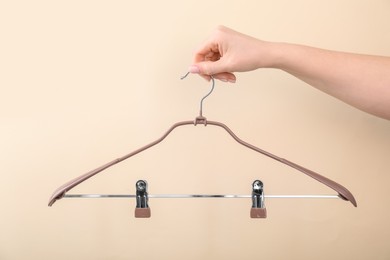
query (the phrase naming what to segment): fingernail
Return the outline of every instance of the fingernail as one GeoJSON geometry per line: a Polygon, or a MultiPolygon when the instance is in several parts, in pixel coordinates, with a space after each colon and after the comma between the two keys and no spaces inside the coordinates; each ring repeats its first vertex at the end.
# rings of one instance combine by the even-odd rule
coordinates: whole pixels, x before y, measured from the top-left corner
{"type": "Polygon", "coordinates": [[[236,81],[236,79],[228,79],[228,82],[233,83],[237,82],[236,81]]]}
{"type": "Polygon", "coordinates": [[[200,72],[200,70],[198,66],[194,65],[190,66],[188,70],[189,70],[190,73],[199,74],[200,72]]]}

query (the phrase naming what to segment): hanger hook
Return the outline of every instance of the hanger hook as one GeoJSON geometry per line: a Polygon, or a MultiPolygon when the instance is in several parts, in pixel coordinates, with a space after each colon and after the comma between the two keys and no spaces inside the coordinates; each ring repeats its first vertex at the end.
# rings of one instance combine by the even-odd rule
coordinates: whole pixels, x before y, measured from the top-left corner
{"type": "MultiPolygon", "coordinates": [[[[202,116],[203,107],[203,103],[204,99],[205,99],[213,92],[215,85],[215,81],[213,76],[209,76],[211,77],[212,85],[210,91],[201,99],[200,104],[200,115],[202,118],[203,114],[202,116]]],[[[186,78],[190,73],[191,72],[187,72],[185,75],[180,78],[182,80],[186,78]]]]}

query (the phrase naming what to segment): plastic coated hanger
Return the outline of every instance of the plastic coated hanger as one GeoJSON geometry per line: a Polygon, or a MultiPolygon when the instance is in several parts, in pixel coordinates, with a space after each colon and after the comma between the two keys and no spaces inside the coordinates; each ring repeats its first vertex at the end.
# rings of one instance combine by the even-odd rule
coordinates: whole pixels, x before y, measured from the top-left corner
{"type": "MultiPolygon", "coordinates": [[[[203,103],[204,99],[211,94],[214,89],[215,83],[214,78],[212,78],[212,86],[210,91],[207,95],[203,97],[200,103],[200,115],[194,119],[196,120],[184,121],[178,122],[173,125],[158,139],[124,156],[116,159],[82,175],[68,182],[56,189],[50,198],[48,205],[52,206],[56,200],[66,197],[66,193],[76,186],[97,174],[112,166],[148,149],[156,145],[162,141],[176,128],[187,125],[192,125],[196,126],[199,124],[206,126],[216,126],[223,129],[236,141],[240,144],[248,148],[273,159],[279,162],[289,166],[301,172],[327,186],[337,192],[339,197],[344,200],[349,201],[356,207],[357,205],[355,198],[350,191],[343,186],[330,179],[283,158],[281,158],[244,141],[237,137],[232,130],[222,123],[215,121],[209,121],[202,115],[203,103]]],[[[182,79],[183,79],[189,74],[187,73],[182,79]]],[[[68,197],[72,197],[72,195],[68,195],[68,197]]],[[[110,195],[106,195],[108,198],[110,195]]],[[[111,196],[115,198],[115,195],[111,196]]]]}

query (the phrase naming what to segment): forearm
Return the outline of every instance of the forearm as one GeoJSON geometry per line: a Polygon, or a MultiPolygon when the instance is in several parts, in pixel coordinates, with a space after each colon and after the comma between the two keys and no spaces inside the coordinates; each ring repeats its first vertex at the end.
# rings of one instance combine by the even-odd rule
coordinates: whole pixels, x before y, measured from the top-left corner
{"type": "Polygon", "coordinates": [[[374,56],[345,53],[325,50],[299,45],[280,43],[274,43],[272,54],[274,55],[273,62],[271,66],[285,71],[306,82],[316,88],[360,109],[384,118],[390,119],[390,58],[374,56]]]}
{"type": "Polygon", "coordinates": [[[189,68],[190,72],[199,74],[207,79],[213,77],[223,81],[236,82],[235,72],[251,71],[259,68],[275,68],[283,70],[291,74],[326,93],[367,112],[390,120],[390,57],[384,57],[337,52],[300,45],[266,42],[232,30],[223,26],[219,26],[205,43],[199,49],[196,53],[193,65],[189,68]]]}

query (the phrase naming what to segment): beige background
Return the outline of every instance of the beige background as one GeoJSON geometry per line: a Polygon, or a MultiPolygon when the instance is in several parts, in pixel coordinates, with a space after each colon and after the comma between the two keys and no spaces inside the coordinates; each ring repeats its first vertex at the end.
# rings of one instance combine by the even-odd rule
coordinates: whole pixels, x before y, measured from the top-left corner
{"type": "MultiPolygon", "coordinates": [[[[209,84],[198,77],[192,76],[183,81],[178,80],[190,64],[194,50],[219,23],[266,40],[300,43],[336,50],[383,55],[390,55],[390,1],[304,1],[196,1],[1,1],[0,6],[0,99],[0,174],[0,259],[296,259],[390,259],[390,213],[389,202],[390,164],[390,122],[359,111],[316,90],[287,74],[277,70],[263,70],[238,74],[237,84],[217,83],[216,90],[205,102],[204,113],[209,119],[224,122],[241,138],[259,147],[318,172],[344,185],[354,193],[358,203],[357,209],[342,200],[267,200],[268,220],[249,219],[250,200],[151,200],[152,219],[133,219],[135,201],[126,199],[76,200],[60,200],[50,209],[46,204],[54,189],[71,179],[156,139],[175,122],[194,119],[198,112],[199,99],[209,90],[209,84]]],[[[264,181],[267,194],[334,194],[331,190],[296,171],[244,148],[236,143],[222,130],[215,127],[187,126],[177,130],[158,146],[98,175],[74,189],[72,193],[133,193],[136,179],[148,179],[151,193],[220,193],[249,194],[252,180],[259,178],[264,181]]]]}

